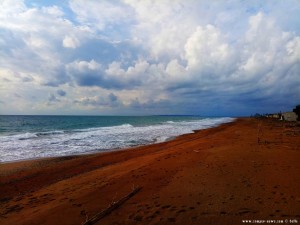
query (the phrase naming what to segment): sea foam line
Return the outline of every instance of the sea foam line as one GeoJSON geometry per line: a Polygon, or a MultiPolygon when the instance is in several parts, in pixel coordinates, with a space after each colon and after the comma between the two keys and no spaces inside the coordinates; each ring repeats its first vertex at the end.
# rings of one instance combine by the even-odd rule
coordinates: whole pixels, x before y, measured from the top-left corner
{"type": "Polygon", "coordinates": [[[193,133],[193,130],[203,129],[216,126],[222,123],[232,122],[233,118],[218,118],[214,119],[206,119],[191,121],[183,121],[170,123],[169,121],[159,124],[155,124],[148,126],[133,126],[130,124],[125,124],[116,126],[80,129],[66,132],[64,131],[56,131],[42,132],[42,135],[36,135],[39,133],[28,133],[17,135],[3,137],[0,137],[0,153],[1,157],[0,161],[11,161],[23,159],[71,155],[76,154],[83,154],[98,151],[106,151],[116,149],[124,148],[153,143],[162,142],[170,138],[189,133],[193,133]]]}

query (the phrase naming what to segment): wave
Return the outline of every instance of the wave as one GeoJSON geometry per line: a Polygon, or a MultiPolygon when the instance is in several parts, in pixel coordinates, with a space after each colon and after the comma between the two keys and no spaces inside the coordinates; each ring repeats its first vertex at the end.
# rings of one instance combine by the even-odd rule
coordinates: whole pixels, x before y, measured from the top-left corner
{"type": "Polygon", "coordinates": [[[38,132],[34,133],[26,132],[27,133],[13,135],[5,136],[0,137],[0,140],[5,141],[25,140],[39,138],[39,137],[43,137],[47,136],[54,135],[64,134],[64,131],[49,131],[45,132],[38,132]]]}
{"type": "Polygon", "coordinates": [[[33,133],[25,133],[23,134],[16,135],[11,137],[14,138],[15,138],[19,140],[25,140],[34,138],[38,137],[37,134],[33,133]]]}
{"type": "Polygon", "coordinates": [[[183,134],[192,133],[196,130],[203,129],[232,121],[232,118],[210,118],[208,119],[203,119],[187,121],[166,121],[165,123],[153,124],[146,126],[134,126],[128,123],[125,123],[121,125],[104,127],[89,128],[66,131],[58,131],[60,130],[32,133],[27,133],[9,136],[4,136],[0,137],[0,153],[1,157],[0,161],[12,161],[16,160],[40,157],[48,157],[77,154],[83,154],[98,151],[105,151],[114,149],[125,148],[139,145],[143,145],[152,143],[163,142],[172,138],[183,134]]]}
{"type": "Polygon", "coordinates": [[[129,124],[123,124],[121,125],[112,126],[102,127],[96,127],[90,128],[76,129],[72,131],[77,132],[88,132],[101,130],[106,129],[106,130],[109,129],[127,128],[135,127],[133,125],[129,124]]]}
{"type": "Polygon", "coordinates": [[[116,126],[114,127],[128,127],[126,128],[131,127],[135,127],[133,125],[129,124],[122,124],[124,125],[116,126]]]}
{"type": "Polygon", "coordinates": [[[62,131],[49,131],[45,132],[39,132],[35,134],[39,137],[40,136],[52,135],[63,134],[66,132],[62,131]]]}
{"type": "Polygon", "coordinates": [[[170,124],[174,124],[176,122],[172,121],[168,121],[164,123],[170,124]]]}
{"type": "Polygon", "coordinates": [[[32,133],[28,132],[21,134],[12,135],[4,136],[0,137],[0,140],[4,141],[25,140],[31,139],[42,138],[48,136],[55,136],[67,133],[77,132],[81,132],[81,133],[98,131],[120,129],[128,128],[132,128],[133,126],[130,124],[122,124],[122,125],[103,127],[89,128],[81,129],[77,129],[68,131],[58,130],[51,131],[39,132],[32,133]]]}

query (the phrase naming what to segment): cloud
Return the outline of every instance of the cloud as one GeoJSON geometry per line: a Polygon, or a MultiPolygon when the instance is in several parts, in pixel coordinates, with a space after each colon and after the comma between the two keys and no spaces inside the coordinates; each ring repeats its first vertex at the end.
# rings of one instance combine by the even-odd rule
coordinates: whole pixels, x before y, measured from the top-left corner
{"type": "Polygon", "coordinates": [[[106,74],[108,79],[110,79],[115,82],[119,86],[125,88],[129,88],[129,89],[134,87],[139,86],[144,82],[142,81],[147,79],[147,70],[150,64],[146,61],[142,60],[141,61],[135,62],[135,64],[124,69],[121,63],[115,61],[108,65],[108,67],[105,71],[105,75],[106,74]]]}
{"type": "Polygon", "coordinates": [[[122,67],[122,63],[114,61],[105,67],[100,64],[94,60],[89,61],[75,61],[66,65],[66,70],[70,77],[72,77],[76,84],[80,86],[98,86],[107,89],[131,89],[135,87],[140,86],[146,78],[145,75],[149,66],[149,64],[145,61],[139,61],[134,64],[134,66],[130,66],[124,70],[122,67]]]}
{"type": "Polygon", "coordinates": [[[63,47],[68,48],[72,48],[74,49],[78,47],[79,45],[80,47],[80,42],[76,37],[66,36],[65,36],[63,40],[63,47]]]}
{"type": "Polygon", "coordinates": [[[299,85],[300,61],[300,23],[298,19],[299,3],[295,0],[288,0],[283,3],[267,0],[263,2],[256,0],[250,2],[235,0],[227,2],[195,1],[191,0],[141,1],[131,0],[107,1],[72,1],[62,4],[55,2],[45,5],[39,1],[0,1],[0,77],[3,82],[0,91],[1,95],[12,95],[20,88],[25,94],[23,100],[29,102],[23,106],[34,105],[29,96],[38,95],[41,104],[47,98],[53,108],[63,102],[76,102],[74,110],[83,106],[109,108],[116,110],[129,110],[163,111],[175,111],[179,108],[183,113],[205,111],[202,106],[205,102],[210,113],[219,108],[225,113],[237,111],[244,112],[261,108],[267,104],[269,109],[276,109],[278,105],[286,109],[300,101],[299,85]]]}
{"type": "Polygon", "coordinates": [[[31,75],[35,80],[41,84],[55,86],[68,82],[68,78],[64,75],[63,66],[67,58],[64,51],[62,51],[62,42],[65,47],[72,48],[76,48],[89,37],[90,31],[86,28],[82,26],[76,26],[64,18],[64,13],[60,7],[55,6],[36,8],[29,8],[21,1],[16,2],[10,1],[4,1],[1,6],[2,10],[0,14],[0,33],[2,34],[0,38],[0,45],[3,50],[0,54],[2,60],[0,64],[1,67],[20,73],[31,75]]]}
{"type": "Polygon", "coordinates": [[[59,102],[61,101],[53,94],[50,94],[48,98],[48,103],[59,102]]]}
{"type": "Polygon", "coordinates": [[[103,108],[101,107],[107,108],[114,107],[112,108],[118,107],[123,105],[123,104],[119,99],[117,96],[112,93],[108,94],[110,95],[105,96],[101,96],[85,97],[75,100],[74,103],[77,104],[85,106],[91,106],[94,108],[103,108]]]}
{"type": "Polygon", "coordinates": [[[217,28],[211,25],[207,25],[206,27],[197,27],[196,29],[187,40],[185,47],[185,58],[187,61],[187,69],[192,72],[200,74],[205,80],[205,76],[219,76],[222,74],[230,72],[228,67],[232,66],[232,61],[233,53],[227,41],[226,43],[226,36],[220,32],[217,28]]]}
{"type": "Polygon", "coordinates": [[[22,82],[29,82],[33,81],[33,78],[29,76],[25,76],[27,77],[22,77],[22,82]]]}
{"type": "Polygon", "coordinates": [[[66,65],[66,70],[69,75],[74,79],[77,85],[82,86],[96,86],[101,84],[102,82],[101,74],[102,72],[101,64],[100,64],[93,60],[89,61],[75,61],[66,65]]]}
{"type": "Polygon", "coordinates": [[[58,91],[57,89],[57,94],[62,97],[66,96],[67,93],[63,90],[59,89],[58,91]]]}
{"type": "Polygon", "coordinates": [[[180,57],[181,51],[186,40],[186,39],[197,25],[194,17],[196,12],[192,10],[188,5],[181,1],[149,1],[145,2],[130,0],[124,1],[133,8],[135,12],[135,26],[132,26],[131,33],[137,43],[142,44],[153,58],[156,59],[162,60],[169,57],[180,57]]]}
{"type": "Polygon", "coordinates": [[[115,1],[113,2],[105,0],[101,1],[92,0],[87,2],[83,0],[70,0],[69,3],[71,9],[75,14],[78,21],[82,24],[89,27],[97,32],[101,33],[104,37],[112,39],[125,39],[128,35],[127,28],[132,22],[132,15],[134,12],[131,7],[125,4],[120,1],[115,1]]]}

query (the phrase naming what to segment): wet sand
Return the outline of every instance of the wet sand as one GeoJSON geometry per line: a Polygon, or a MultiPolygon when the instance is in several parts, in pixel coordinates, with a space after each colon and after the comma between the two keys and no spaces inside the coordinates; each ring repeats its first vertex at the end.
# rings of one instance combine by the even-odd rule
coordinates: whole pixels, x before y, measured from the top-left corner
{"type": "Polygon", "coordinates": [[[86,219],[101,211],[130,192],[134,186],[141,186],[142,190],[96,224],[186,224],[244,224],[242,220],[289,220],[300,222],[300,124],[264,119],[243,118],[221,126],[181,136],[168,142],[140,147],[132,149],[107,153],[34,160],[11,163],[0,164],[0,224],[36,225],[45,224],[82,224],[86,219]]]}

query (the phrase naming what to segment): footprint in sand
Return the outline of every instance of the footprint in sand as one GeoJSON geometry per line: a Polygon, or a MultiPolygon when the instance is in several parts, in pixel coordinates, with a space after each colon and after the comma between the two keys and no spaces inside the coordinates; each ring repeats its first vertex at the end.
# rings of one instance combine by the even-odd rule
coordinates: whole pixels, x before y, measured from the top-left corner
{"type": "Polygon", "coordinates": [[[139,221],[139,222],[143,220],[143,217],[139,215],[135,216],[134,219],[135,221],[139,221]]]}
{"type": "Polygon", "coordinates": [[[155,214],[151,214],[153,215],[147,217],[147,219],[153,219],[157,216],[155,214]]]}
{"type": "Polygon", "coordinates": [[[186,210],[184,209],[180,209],[182,210],[178,210],[177,213],[178,214],[186,212],[186,210]]]}
{"type": "Polygon", "coordinates": [[[81,204],[72,204],[73,206],[80,207],[83,205],[81,204]]]}
{"type": "Polygon", "coordinates": [[[160,211],[158,210],[156,211],[155,212],[156,215],[160,215],[160,211]]]}
{"type": "Polygon", "coordinates": [[[171,205],[165,205],[160,208],[164,209],[167,209],[171,207],[171,205]]]}
{"type": "Polygon", "coordinates": [[[9,206],[11,207],[6,207],[6,211],[3,215],[7,214],[8,213],[14,212],[18,212],[24,208],[25,207],[21,207],[23,206],[16,204],[18,205],[9,206]]]}
{"type": "Polygon", "coordinates": [[[241,208],[238,213],[240,215],[242,215],[247,214],[251,212],[251,210],[247,208],[241,208]]]}
{"type": "Polygon", "coordinates": [[[172,206],[170,209],[170,211],[174,211],[178,208],[176,206],[172,206]]]}
{"type": "Polygon", "coordinates": [[[167,219],[168,221],[169,222],[176,222],[176,219],[172,217],[173,218],[169,218],[167,219]]]}
{"type": "MultiPolygon", "coordinates": [[[[19,197],[15,199],[15,202],[17,202],[23,199],[22,197],[19,197]]],[[[9,198],[8,197],[8,199],[9,199],[9,198]]],[[[5,199],[4,198],[4,200],[5,200],[5,199]]]]}

